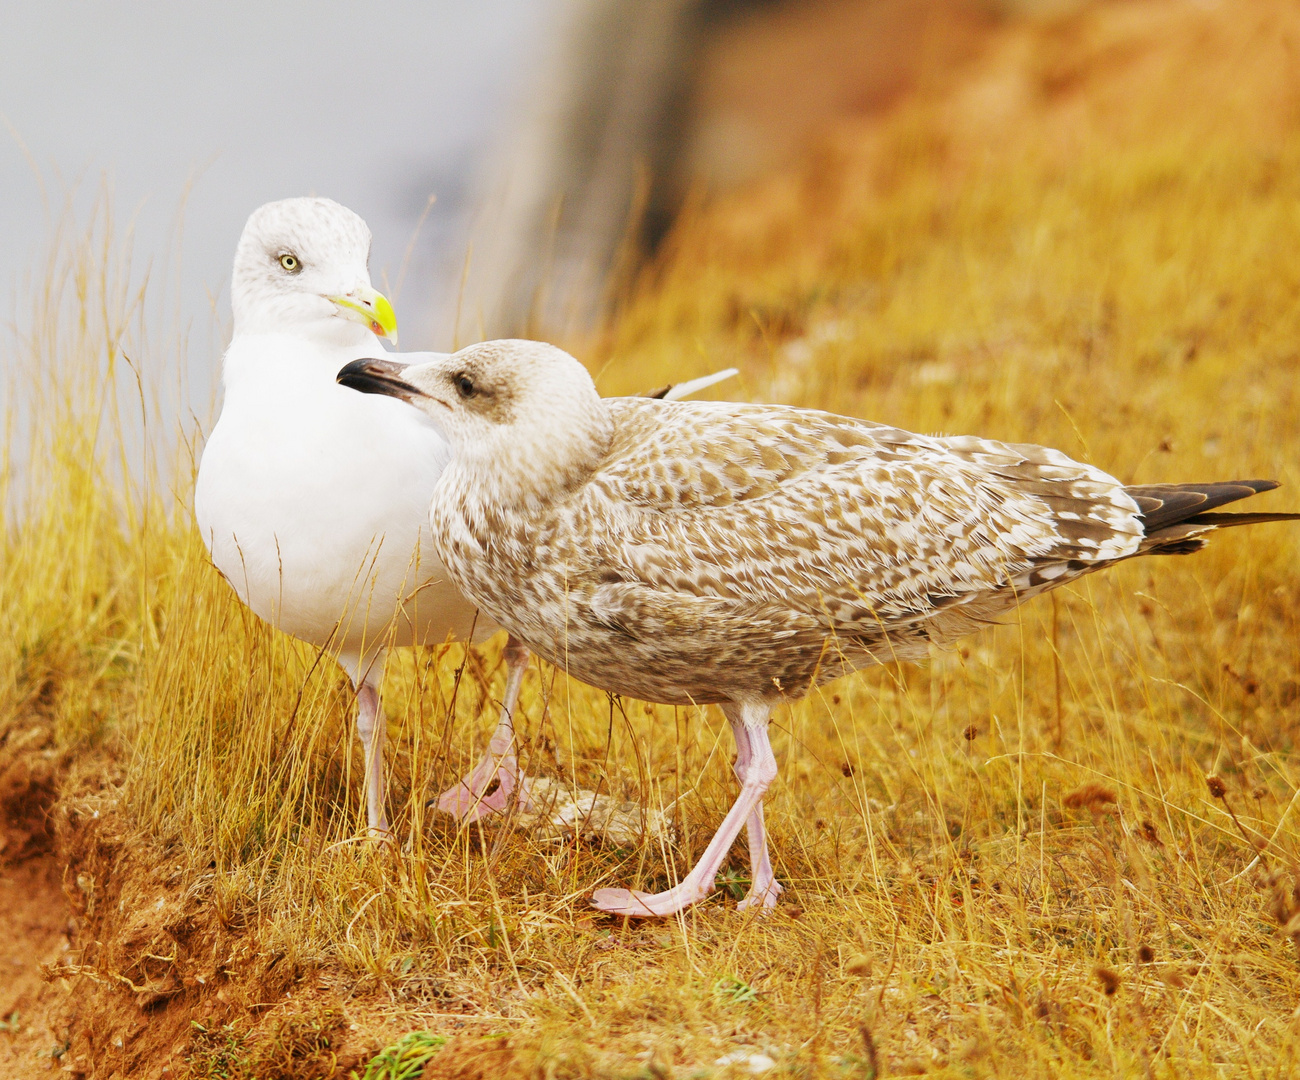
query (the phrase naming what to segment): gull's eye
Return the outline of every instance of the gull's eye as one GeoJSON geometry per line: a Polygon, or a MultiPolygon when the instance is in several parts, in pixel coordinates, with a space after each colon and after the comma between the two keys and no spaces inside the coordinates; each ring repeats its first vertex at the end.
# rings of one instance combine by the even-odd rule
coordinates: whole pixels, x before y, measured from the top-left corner
{"type": "Polygon", "coordinates": [[[471,398],[476,394],[477,390],[472,378],[464,373],[456,375],[453,379],[457,390],[463,399],[467,399],[471,398]]]}
{"type": "Polygon", "coordinates": [[[284,270],[289,273],[294,274],[298,273],[302,267],[300,259],[292,253],[285,253],[279,256],[279,263],[284,270]]]}

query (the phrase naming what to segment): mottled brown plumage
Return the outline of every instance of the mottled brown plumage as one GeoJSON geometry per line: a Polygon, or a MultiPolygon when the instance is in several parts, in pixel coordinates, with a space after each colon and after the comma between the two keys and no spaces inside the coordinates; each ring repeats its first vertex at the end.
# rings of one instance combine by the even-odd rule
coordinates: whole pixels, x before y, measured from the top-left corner
{"type": "Polygon", "coordinates": [[[1134,488],[1052,449],[966,437],[928,437],[843,416],[779,406],[599,398],[582,365],[553,347],[522,341],[473,346],[442,362],[402,371],[403,396],[443,425],[456,452],[439,485],[431,516],[436,548],[457,587],[531,648],[591,684],[655,702],[722,704],[738,738],[743,795],[690,879],[657,898],[604,889],[597,906],[629,914],[662,914],[706,892],[735,830],[748,819],[755,883],[747,902],[771,904],[777,895],[762,837],[761,792],[774,769],[765,731],[773,705],[863,664],[916,657],[999,618],[1027,598],[1115,562],[1149,552],[1194,550],[1209,530],[1259,515],[1214,515],[1204,511],[1275,485],[1267,481],[1134,488]]]}

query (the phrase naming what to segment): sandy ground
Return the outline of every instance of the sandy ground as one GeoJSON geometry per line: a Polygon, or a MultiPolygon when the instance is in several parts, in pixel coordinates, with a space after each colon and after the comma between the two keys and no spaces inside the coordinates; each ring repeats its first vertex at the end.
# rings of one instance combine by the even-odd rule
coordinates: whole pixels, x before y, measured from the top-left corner
{"type": "Polygon", "coordinates": [[[61,1052],[65,1045],[65,992],[61,985],[47,983],[41,976],[41,965],[53,963],[68,949],[71,913],[61,888],[60,873],[53,855],[41,855],[0,869],[0,1076],[12,1079],[49,1075],[60,1066],[54,1052],[61,1052]]]}

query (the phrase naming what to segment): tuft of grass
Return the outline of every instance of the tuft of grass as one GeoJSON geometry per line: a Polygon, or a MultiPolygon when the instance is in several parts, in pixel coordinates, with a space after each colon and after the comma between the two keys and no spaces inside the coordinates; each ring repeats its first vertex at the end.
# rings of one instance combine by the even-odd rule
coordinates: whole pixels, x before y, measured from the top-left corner
{"type": "Polygon", "coordinates": [[[367,1065],[359,1080],[417,1080],[423,1074],[426,1063],[448,1042],[445,1037],[425,1031],[417,1031],[406,1034],[376,1055],[367,1065]]]}
{"type": "Polygon", "coordinates": [[[191,1052],[185,1059],[191,1076],[198,1080],[230,1080],[247,1075],[247,1050],[245,1037],[229,1023],[216,1028],[210,1028],[194,1020],[191,1052]]]}
{"type": "MultiPolygon", "coordinates": [[[[0,746],[65,755],[72,779],[53,820],[96,837],[70,878],[93,933],[78,968],[101,995],[167,994],[158,1010],[217,1009],[194,1074],[236,1069],[238,1020],[284,996],[333,995],[366,1031],[418,1028],[449,1043],[426,1063],[426,1075],[737,1075],[742,1059],[770,1057],[775,1075],[1160,1076],[1283,1075],[1297,1067],[1300,664],[1298,536],[1278,524],[1224,535],[1196,557],[1134,562],[1042,599],[951,653],[863,672],[779,710],[772,735],[782,773],[765,806],[784,903],[767,918],[733,910],[747,862],[738,844],[718,895],[670,921],[629,924],[592,915],[585,898],[608,882],[655,889],[685,874],[735,795],[726,727],[713,709],[631,708],[536,664],[525,679],[519,723],[527,769],[670,813],[678,838],[615,850],[488,825],[459,828],[427,811],[425,800],[471,764],[488,734],[504,680],[498,641],[474,650],[451,643],[398,657],[386,682],[397,850],[361,843],[360,764],[345,681],[329,661],[255,621],[210,568],[186,509],[198,431],[156,430],[152,379],[123,377],[142,346],[138,296],[119,285],[101,232],[69,244],[4,358],[14,380],[0,500],[13,509],[0,536],[0,746]],[[126,403],[138,402],[151,455],[149,468],[123,464],[126,403]],[[145,854],[128,881],[107,858],[112,838],[145,854]]],[[[880,128],[837,132],[803,171],[694,212],[603,339],[583,347],[611,393],[735,364],[746,395],[832,409],[900,425],[1052,444],[1135,482],[1274,476],[1287,487],[1256,500],[1262,510],[1299,501],[1300,95],[1284,44],[1298,27],[1288,4],[1252,0],[1218,8],[1150,0],[999,29],[978,68],[940,99],[913,102],[880,128]]],[[[103,1072],[143,1073],[105,1038],[95,1045],[103,1072]]],[[[299,1058],[321,1049],[300,1031],[299,1058]]]]}
{"type": "MultiPolygon", "coordinates": [[[[193,1080],[329,1080],[339,1074],[338,1052],[343,1016],[336,1010],[326,1008],[307,1015],[290,1015],[283,1017],[258,1041],[244,1026],[228,1022],[210,1026],[198,1021],[191,1021],[190,1051],[184,1059],[193,1080]]],[[[377,1073],[376,1077],[388,1077],[387,1073],[377,1073]]]]}

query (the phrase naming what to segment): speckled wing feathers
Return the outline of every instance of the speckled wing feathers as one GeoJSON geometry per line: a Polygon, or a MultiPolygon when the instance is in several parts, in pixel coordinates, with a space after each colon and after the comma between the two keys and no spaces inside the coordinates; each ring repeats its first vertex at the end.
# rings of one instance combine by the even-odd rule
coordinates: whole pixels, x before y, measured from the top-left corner
{"type": "Polygon", "coordinates": [[[1023,593],[1136,551],[1143,533],[1136,505],[1114,478],[1054,451],[971,438],[937,439],[827,414],[774,407],[703,403],[655,406],[625,398],[609,402],[616,419],[616,438],[603,467],[583,491],[584,514],[619,518],[619,528],[604,535],[600,557],[626,568],[628,579],[690,596],[776,604],[836,633],[876,633],[951,612],[955,605],[972,605],[959,621],[987,621],[1024,598],[1023,593]]]}

